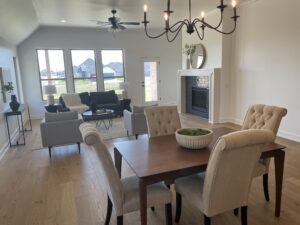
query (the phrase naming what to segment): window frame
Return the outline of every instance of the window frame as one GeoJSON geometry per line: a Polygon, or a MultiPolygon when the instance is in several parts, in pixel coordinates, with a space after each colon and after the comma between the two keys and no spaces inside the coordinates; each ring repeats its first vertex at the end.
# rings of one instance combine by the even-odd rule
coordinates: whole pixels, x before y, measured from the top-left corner
{"type": "MultiPolygon", "coordinates": [[[[67,75],[66,71],[65,54],[65,49],[59,48],[37,48],[36,51],[37,62],[38,68],[38,72],[40,88],[40,92],[42,101],[47,101],[47,99],[44,99],[42,84],[42,81],[48,81],[55,80],[53,81],[60,80],[64,80],[65,82],[66,91],[68,94],[67,75]],[[40,68],[38,52],[40,50],[48,51],[51,50],[62,51],[63,58],[64,70],[65,78],[46,79],[42,79],[41,76],[41,72],[40,68]]],[[[59,99],[54,99],[57,100],[59,99]]]]}
{"type": "MultiPolygon", "coordinates": [[[[95,49],[81,49],[83,48],[75,49],[77,48],[74,48],[70,49],[70,59],[71,63],[72,79],[74,93],[78,93],[76,91],[75,84],[74,80],[90,80],[94,78],[75,78],[74,75],[73,66],[72,51],[94,51],[95,70],[96,76],[96,90],[98,93],[99,89],[99,82],[98,73],[97,56],[97,50],[95,49]]],[[[102,59],[101,60],[102,62],[102,59]]]]}

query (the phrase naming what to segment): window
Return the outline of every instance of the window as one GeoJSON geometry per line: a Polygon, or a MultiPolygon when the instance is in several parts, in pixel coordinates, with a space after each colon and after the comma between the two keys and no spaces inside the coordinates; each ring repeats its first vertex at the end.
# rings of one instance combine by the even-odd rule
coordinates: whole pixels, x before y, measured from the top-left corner
{"type": "MultiPolygon", "coordinates": [[[[65,93],[67,92],[66,87],[66,81],[65,68],[64,63],[63,50],[37,50],[40,77],[41,87],[43,91],[44,86],[51,85],[55,85],[56,89],[56,93],[54,94],[54,98],[57,99],[59,98],[60,94],[65,93]]],[[[42,99],[45,100],[47,99],[47,95],[42,92],[42,99]]]]}
{"type": "Polygon", "coordinates": [[[97,91],[97,78],[96,71],[95,58],[95,54],[94,50],[71,50],[72,64],[73,76],[75,92],[77,93],[86,92],[93,92],[97,91]]]}
{"type": "Polygon", "coordinates": [[[115,90],[116,94],[120,96],[122,95],[122,91],[123,91],[120,87],[120,83],[123,83],[125,80],[124,68],[123,51],[121,50],[101,50],[102,61],[103,67],[103,71],[104,87],[105,91],[114,90],[115,90]]]}

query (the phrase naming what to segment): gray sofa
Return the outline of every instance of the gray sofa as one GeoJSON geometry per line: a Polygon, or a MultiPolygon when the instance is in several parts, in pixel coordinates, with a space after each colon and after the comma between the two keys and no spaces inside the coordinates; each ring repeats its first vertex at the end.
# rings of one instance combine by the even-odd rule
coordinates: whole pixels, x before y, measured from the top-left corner
{"type": "Polygon", "coordinates": [[[72,112],[54,113],[45,113],[45,118],[41,121],[40,126],[42,142],[43,147],[48,147],[49,151],[49,155],[51,159],[51,149],[53,146],[73,144],[76,143],[78,144],[79,154],[80,152],[80,143],[82,142],[82,138],[81,134],[79,130],[79,126],[83,121],[81,115],[74,111],[72,112]]]}

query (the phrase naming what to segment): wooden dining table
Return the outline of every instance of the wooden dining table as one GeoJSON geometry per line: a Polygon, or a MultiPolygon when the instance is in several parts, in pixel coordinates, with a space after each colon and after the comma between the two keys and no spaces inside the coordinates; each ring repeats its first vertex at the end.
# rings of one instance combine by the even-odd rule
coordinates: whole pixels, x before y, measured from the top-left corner
{"type": "MultiPolygon", "coordinates": [[[[174,135],[161,136],[148,139],[129,140],[129,141],[115,143],[114,154],[116,168],[121,178],[122,158],[126,161],[135,174],[139,179],[140,210],[141,224],[146,225],[147,223],[147,186],[162,181],[173,181],[177,178],[205,171],[208,163],[211,151],[218,138],[235,130],[223,127],[213,128],[214,136],[212,143],[207,148],[196,150],[190,150],[179,146],[174,135]]],[[[275,168],[275,183],[276,189],[275,216],[279,217],[280,215],[282,188],[284,166],[285,152],[282,150],[286,147],[275,143],[271,143],[264,146],[261,158],[274,158],[275,168]]]]}

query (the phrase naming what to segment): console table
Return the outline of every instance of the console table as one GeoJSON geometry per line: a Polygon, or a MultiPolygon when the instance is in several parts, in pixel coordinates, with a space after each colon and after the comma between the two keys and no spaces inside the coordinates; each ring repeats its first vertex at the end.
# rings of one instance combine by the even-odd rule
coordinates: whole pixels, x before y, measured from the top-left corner
{"type": "Polygon", "coordinates": [[[32,127],[30,113],[29,108],[27,105],[23,104],[22,103],[17,111],[13,111],[10,109],[6,110],[4,113],[6,118],[7,128],[9,140],[10,147],[15,146],[21,145],[25,145],[25,132],[28,131],[32,131],[32,127]],[[23,143],[19,143],[18,138],[19,140],[19,136],[18,137],[16,143],[17,144],[12,144],[11,136],[9,126],[9,122],[8,118],[12,116],[17,116],[18,126],[19,135],[23,135],[23,143]],[[27,107],[28,115],[28,116],[30,127],[30,129],[26,129],[24,126],[23,121],[23,117],[22,115],[25,111],[27,107]]]}

